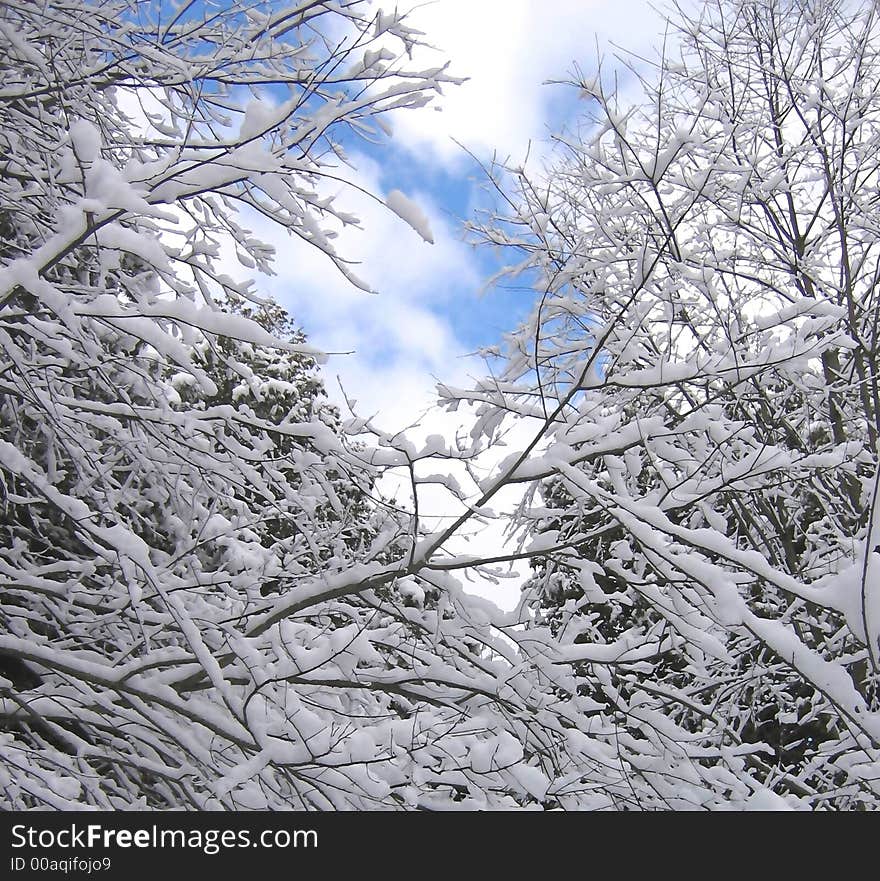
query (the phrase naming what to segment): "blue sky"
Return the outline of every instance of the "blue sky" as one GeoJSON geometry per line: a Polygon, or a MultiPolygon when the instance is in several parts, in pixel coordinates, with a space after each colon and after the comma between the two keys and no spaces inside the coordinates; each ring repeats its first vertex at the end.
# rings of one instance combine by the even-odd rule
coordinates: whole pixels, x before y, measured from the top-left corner
{"type": "Polygon", "coordinates": [[[586,73],[594,69],[598,48],[610,62],[614,43],[643,54],[651,54],[663,27],[660,16],[643,0],[410,0],[397,6],[411,10],[408,23],[424,32],[437,51],[419,50],[413,62],[424,68],[451,61],[450,73],[469,78],[465,85],[444,87],[444,95],[425,109],[401,112],[391,118],[395,136],[381,146],[353,144],[349,155],[356,167],[355,180],[383,197],[396,188],[418,203],[430,220],[436,244],[425,243],[402,221],[375,203],[350,193],[340,197],[340,206],[362,217],[363,231],[344,230],[337,245],[340,252],[361,261],[356,273],[380,293],[371,295],[352,289],[326,259],[270,236],[278,248],[277,277],[257,283],[281,301],[302,325],[313,343],[327,351],[353,353],[330,357],[326,377],[333,396],[336,375],[367,411],[381,413],[386,427],[403,427],[429,398],[436,379],[457,383],[483,368],[466,354],[496,341],[528,313],[535,295],[524,285],[497,287],[480,295],[485,282],[499,266],[500,256],[487,249],[474,249],[464,242],[461,223],[487,202],[481,171],[455,140],[486,162],[496,150],[500,156],[536,164],[549,152],[548,137],[585,108],[572,89],[543,82],[563,78],[576,62],[586,73]]]}

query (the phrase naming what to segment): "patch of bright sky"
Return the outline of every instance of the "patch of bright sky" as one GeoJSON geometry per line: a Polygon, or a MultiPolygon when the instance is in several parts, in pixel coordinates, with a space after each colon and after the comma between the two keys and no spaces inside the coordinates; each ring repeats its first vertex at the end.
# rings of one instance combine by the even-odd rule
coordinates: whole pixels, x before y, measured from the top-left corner
{"type": "MultiPolygon", "coordinates": [[[[551,155],[550,134],[574,123],[585,107],[574,88],[544,82],[565,79],[575,64],[587,73],[594,72],[597,54],[605,55],[606,69],[624,68],[613,61],[614,43],[641,55],[654,56],[663,30],[662,17],[643,0],[435,0],[426,4],[411,0],[408,24],[423,31],[436,50],[417,49],[412,66],[429,69],[449,60],[451,74],[470,78],[461,86],[444,86],[444,95],[425,109],[398,112],[390,119],[395,136],[379,145],[345,140],[352,167],[344,176],[383,199],[398,189],[426,213],[435,242],[432,246],[380,203],[356,191],[340,192],[339,207],[360,217],[362,229],[344,228],[335,243],[339,253],[358,262],[354,272],[379,292],[367,295],[346,282],[325,256],[255,219],[253,232],[276,247],[275,277],[257,279],[258,289],[277,298],[303,327],[313,344],[332,354],[324,370],[328,393],[342,405],[341,387],[358,402],[358,415],[378,414],[376,424],[395,432],[419,420],[413,439],[438,432],[451,437],[461,424],[461,416],[430,409],[438,380],[458,387],[487,372],[487,364],[470,354],[480,347],[496,344],[528,314],[537,296],[527,277],[483,292],[484,282],[514,256],[468,245],[461,224],[492,204],[480,164],[496,158],[537,168],[551,155]]],[[[458,541],[450,551],[491,556],[511,549],[500,518],[481,534],[458,541]]],[[[504,588],[482,581],[470,588],[508,609],[516,604],[527,564],[514,566],[504,588]]],[[[440,491],[428,490],[419,507],[436,515],[435,527],[459,507],[440,491]]],[[[405,479],[396,486],[392,475],[382,490],[406,494],[405,479]]],[[[522,492],[504,495],[502,507],[516,505],[522,492]]],[[[528,425],[513,426],[513,436],[528,435],[528,425]]]]}
{"type": "MultiPolygon", "coordinates": [[[[598,50],[608,59],[615,44],[649,56],[662,31],[662,18],[644,0],[410,0],[408,24],[426,33],[426,38],[437,50],[417,49],[414,66],[429,67],[451,61],[450,73],[469,79],[461,86],[444,86],[444,96],[420,111],[400,111],[391,120],[395,137],[377,146],[362,142],[350,145],[360,180],[384,195],[397,188],[418,203],[431,219],[436,245],[425,244],[396,217],[388,221],[377,216],[384,213],[346,197],[340,203],[357,213],[360,207],[364,231],[345,237],[338,250],[361,261],[356,273],[380,292],[377,300],[365,294],[341,295],[331,265],[310,260],[308,277],[288,263],[304,264],[298,249],[279,249],[279,278],[271,292],[288,307],[316,345],[331,351],[355,353],[331,359],[330,370],[346,378],[370,410],[401,413],[401,397],[396,386],[411,390],[417,385],[429,396],[436,378],[456,380],[465,368],[462,359],[477,347],[497,343],[502,333],[513,329],[530,312],[535,296],[524,279],[482,293],[483,283],[513,257],[463,243],[462,222],[489,205],[483,174],[464,146],[485,163],[493,157],[537,164],[549,154],[549,136],[584,110],[574,88],[544,83],[565,78],[575,63],[585,70],[594,69],[598,50]],[[399,329],[380,325],[392,323],[391,315],[403,317],[399,329]],[[427,333],[427,339],[406,339],[408,334],[427,333]],[[377,313],[388,313],[389,322],[378,321],[377,313]]],[[[479,373],[481,364],[471,361],[467,367],[479,373]]]]}

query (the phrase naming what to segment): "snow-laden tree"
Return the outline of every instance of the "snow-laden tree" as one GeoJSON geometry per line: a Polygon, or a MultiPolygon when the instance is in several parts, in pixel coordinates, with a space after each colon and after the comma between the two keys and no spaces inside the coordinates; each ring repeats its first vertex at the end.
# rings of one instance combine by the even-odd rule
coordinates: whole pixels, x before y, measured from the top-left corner
{"type": "MultiPolygon", "coordinates": [[[[180,408],[203,409],[225,405],[235,408],[243,418],[256,417],[270,426],[285,421],[303,423],[315,421],[340,434],[341,421],[338,409],[328,403],[315,359],[297,352],[244,343],[232,337],[220,335],[214,339],[203,338],[191,353],[195,363],[204,369],[216,387],[215,394],[207,394],[191,382],[191,374],[177,371],[171,376],[172,398],[180,408]]],[[[374,519],[369,500],[376,494],[370,471],[360,468],[343,473],[327,470],[319,496],[331,494],[337,504],[316,506],[310,517],[325,528],[332,520],[338,529],[332,541],[329,529],[322,529],[319,543],[292,518],[282,516],[275,505],[268,506],[258,529],[262,543],[283,548],[282,567],[287,576],[317,573],[341,543],[351,551],[363,549],[374,536],[371,524],[374,519]]],[[[276,338],[300,346],[306,342],[305,336],[279,304],[269,301],[256,308],[246,301],[238,304],[224,303],[223,308],[254,320],[276,338]]],[[[311,440],[270,431],[272,457],[279,463],[306,449],[320,456],[311,440]]],[[[297,471],[287,471],[284,476],[294,491],[313,496],[309,475],[301,483],[297,471]]],[[[259,505],[260,493],[246,493],[252,511],[259,505]]],[[[260,586],[264,595],[274,589],[272,581],[260,586]]]]}
{"type": "MultiPolygon", "coordinates": [[[[443,389],[447,405],[478,410],[471,434],[415,442],[322,405],[311,350],[273,305],[223,271],[226,259],[270,272],[272,253],[247,228],[255,216],[281,225],[363,287],[332,243],[337,225],[357,222],[328,195],[344,186],[345,145],[384,133],[383,113],[421,105],[450,78],[441,70],[410,70],[407,51],[419,37],[399,16],[361,2],[173,4],[0,2],[0,788],[4,807],[350,808],[875,806],[878,759],[878,455],[876,198],[880,157],[877,27],[871,8],[816,0],[723,0],[675,18],[676,46],[642,82],[648,100],[626,109],[602,76],[575,79],[593,116],[560,141],[567,155],[537,179],[514,169],[520,191],[479,236],[519,252],[516,269],[541,276],[539,305],[507,346],[505,368],[473,390],[443,389]],[[535,560],[519,615],[501,616],[462,593],[456,573],[512,557],[535,560]],[[510,528],[524,537],[522,550],[481,558],[452,553],[451,541],[489,517],[506,491],[526,490],[510,528]],[[391,505],[375,489],[387,468],[409,477],[413,504],[391,505]],[[424,489],[446,490],[457,513],[427,526],[424,489]],[[498,462],[495,447],[509,425],[533,435],[498,462]]],[[[421,215],[401,194],[388,207],[418,228],[421,215]]]]}
{"type": "Polygon", "coordinates": [[[533,439],[483,484],[485,505],[500,486],[520,483],[531,489],[516,522],[535,567],[522,602],[532,634],[570,668],[589,706],[589,734],[615,753],[622,783],[614,802],[634,807],[709,805],[719,794],[735,807],[760,783],[792,804],[814,807],[876,807],[880,793],[880,508],[878,458],[880,427],[880,26],[874,4],[817,0],[710,0],[694,9],[674,9],[661,60],[634,64],[624,91],[601,65],[593,75],[572,77],[586,108],[579,127],[558,136],[559,154],[543,174],[508,167],[494,177],[510,208],[474,228],[476,237],[515,251],[511,271],[534,280],[540,299],[529,321],[507,341],[505,369],[473,392],[449,391],[450,403],[476,402],[488,433],[515,420],[534,428],[533,439]],[[644,98],[627,99],[637,83],[644,98]]]}
{"type": "MultiPolygon", "coordinates": [[[[247,228],[255,215],[282,226],[303,243],[321,249],[353,283],[360,284],[331,240],[338,224],[356,223],[328,194],[343,187],[344,146],[357,137],[380,138],[383,113],[421,106],[450,78],[441,70],[411,70],[407,52],[419,37],[398,14],[361,3],[28,2],[0,3],[0,673],[0,790],[5,808],[330,808],[504,806],[552,801],[554,780],[574,767],[565,757],[567,727],[581,718],[552,659],[530,661],[473,609],[445,567],[427,567],[440,542],[422,536],[418,519],[381,501],[374,489],[381,469],[452,451],[433,443],[421,451],[321,405],[310,362],[318,356],[254,288],[224,275],[223,260],[270,272],[272,253],[247,228]]],[[[405,219],[418,218],[402,195],[388,205],[405,219]]]]}

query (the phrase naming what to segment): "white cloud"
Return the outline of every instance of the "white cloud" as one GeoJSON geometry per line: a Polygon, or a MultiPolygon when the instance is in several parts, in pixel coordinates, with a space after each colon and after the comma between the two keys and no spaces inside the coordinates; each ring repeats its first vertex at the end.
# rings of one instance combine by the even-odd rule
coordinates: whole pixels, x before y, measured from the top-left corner
{"type": "Polygon", "coordinates": [[[427,149],[444,162],[453,163],[463,155],[453,138],[484,157],[497,150],[500,158],[523,162],[530,141],[542,141],[550,134],[548,123],[553,101],[562,98],[561,86],[543,86],[544,81],[564,79],[575,62],[588,72],[596,60],[597,38],[600,51],[615,51],[608,42],[620,44],[630,51],[646,51],[662,30],[660,19],[645,0],[437,0],[431,3],[413,3],[410,23],[422,30],[437,52],[422,51],[421,57],[431,65],[448,58],[452,74],[471,78],[461,86],[447,88],[438,103],[442,113],[399,114],[394,124],[398,138],[414,151],[427,149]]]}
{"type": "MultiPolygon", "coordinates": [[[[243,219],[256,235],[276,248],[275,276],[258,278],[258,289],[276,297],[305,328],[313,344],[333,355],[328,366],[328,374],[340,373],[347,387],[357,387],[363,399],[365,391],[377,404],[384,395],[397,404],[396,392],[379,378],[394,370],[403,382],[428,388],[431,374],[447,377],[463,349],[448,317],[455,295],[478,290],[481,280],[469,249],[426,193],[407,193],[420,207],[438,238],[435,245],[423,241],[419,234],[382,204],[378,168],[367,157],[354,157],[359,170],[347,175],[356,185],[379,196],[377,201],[354,189],[341,194],[340,208],[359,217],[363,228],[342,227],[333,241],[339,254],[353,262],[352,270],[379,293],[371,295],[355,288],[339,273],[327,256],[253,215],[243,219]]],[[[241,277],[242,271],[231,254],[223,270],[241,277]]]]}

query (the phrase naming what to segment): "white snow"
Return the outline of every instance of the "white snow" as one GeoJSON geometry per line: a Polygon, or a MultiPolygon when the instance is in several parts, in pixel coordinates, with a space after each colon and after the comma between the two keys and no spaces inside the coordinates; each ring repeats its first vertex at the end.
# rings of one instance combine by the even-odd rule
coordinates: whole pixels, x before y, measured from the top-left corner
{"type": "Polygon", "coordinates": [[[419,206],[397,189],[390,191],[386,199],[386,205],[420,235],[423,240],[434,245],[434,237],[427,217],[419,206]]]}

